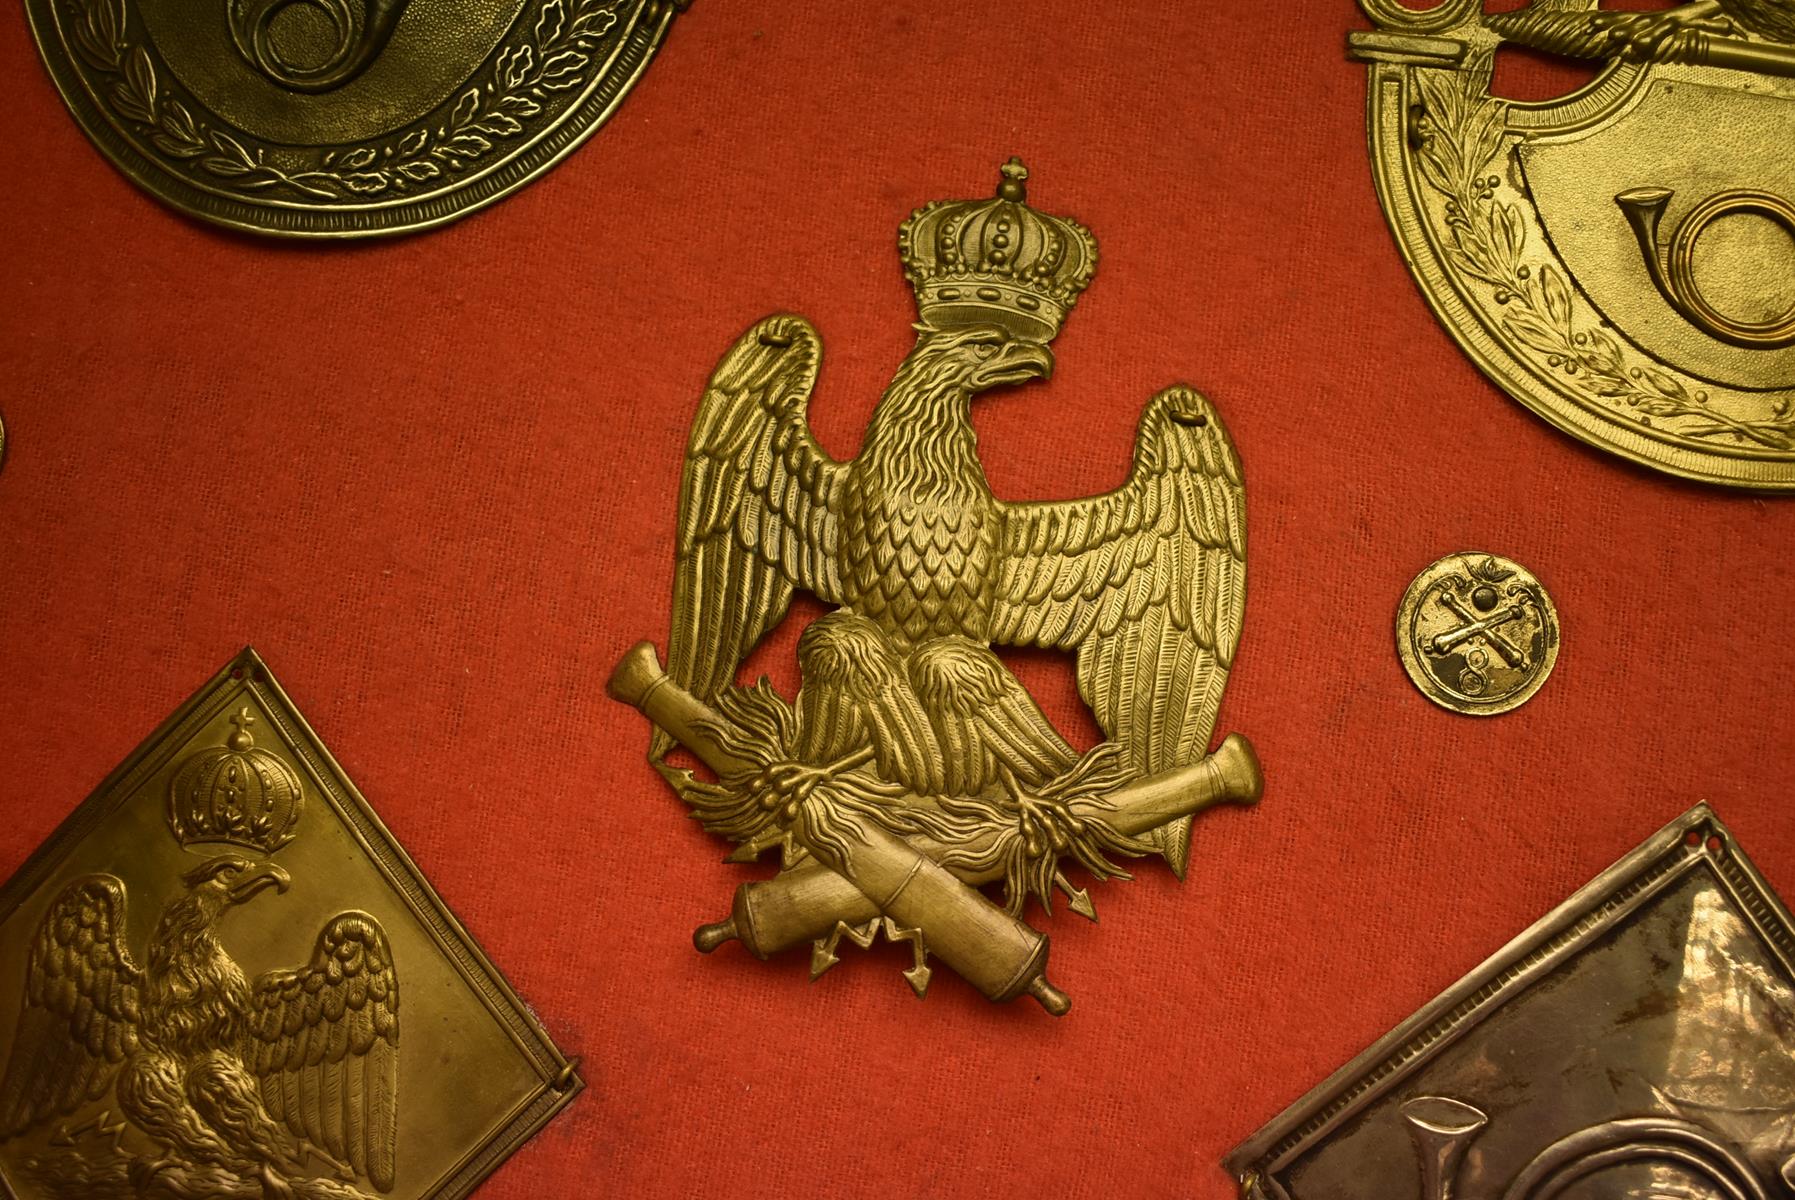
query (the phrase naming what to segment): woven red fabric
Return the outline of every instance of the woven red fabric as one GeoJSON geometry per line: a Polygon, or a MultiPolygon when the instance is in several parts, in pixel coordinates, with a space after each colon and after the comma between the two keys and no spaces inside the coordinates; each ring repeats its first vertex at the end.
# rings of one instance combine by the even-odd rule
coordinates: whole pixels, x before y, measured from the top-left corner
{"type": "MultiPolygon", "coordinates": [[[[12,165],[0,178],[0,406],[12,441],[0,481],[0,873],[10,872],[161,719],[245,643],[253,643],[443,895],[584,1070],[592,1089],[488,1183],[492,1200],[553,1195],[1231,1195],[1217,1160],[1238,1140],[1687,805],[1711,799],[1774,884],[1795,890],[1795,825],[1788,821],[1795,505],[1682,484],[1620,463],[1560,435],[1488,384],[1432,319],[1383,225],[1364,156],[1363,69],[1343,59],[1349,0],[1284,4],[699,0],[617,118],[552,174],[486,213],[420,238],[326,249],[226,235],[166,212],[104,163],[61,108],[19,19],[0,23],[12,165]],[[1249,615],[1220,725],[1256,740],[1269,782],[1262,805],[1201,818],[1186,884],[1156,866],[1094,893],[1103,923],[1053,918],[1055,978],[1077,1001],[1063,1022],[1026,1003],[992,1007],[943,969],[924,1004],[899,979],[900,953],[856,951],[814,985],[800,956],[762,965],[732,946],[704,959],[687,942],[744,877],[680,810],[643,761],[644,722],[601,691],[621,650],[667,633],[675,498],[683,443],[706,375],[742,328],[776,309],[807,314],[828,346],[812,417],[826,446],[847,455],[908,342],[913,306],[894,252],[896,226],[923,201],[984,194],[1012,152],[1029,162],[1031,201],[1093,228],[1103,264],[1060,338],[1054,381],[983,400],[976,415],[993,485],[1010,498],[1085,495],[1122,481],[1145,399],[1174,379],[1204,387],[1220,405],[1245,461],[1251,534],[1249,615]],[[1442,713],[1411,688],[1392,652],[1392,613],[1409,578],[1440,553],[1471,546],[1514,556],[1554,593],[1565,630],[1556,676],[1520,711],[1484,722],[1442,713]]],[[[1025,665],[1068,727],[1083,728],[1065,667],[1044,655],[1025,665]]],[[[761,658],[789,679],[790,630],[761,658]]]]}

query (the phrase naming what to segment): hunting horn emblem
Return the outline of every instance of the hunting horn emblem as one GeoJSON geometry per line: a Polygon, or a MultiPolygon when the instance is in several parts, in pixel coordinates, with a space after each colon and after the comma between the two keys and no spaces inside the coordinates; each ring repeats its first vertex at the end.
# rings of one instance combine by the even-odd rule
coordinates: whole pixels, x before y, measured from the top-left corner
{"type": "Polygon", "coordinates": [[[1695,0],[1652,11],[1618,11],[1591,0],[1537,0],[1509,11],[1486,13],[1481,0],[1447,0],[1422,10],[1398,0],[1358,0],[1376,29],[1348,34],[1348,53],[1369,71],[1368,141],[1377,191],[1401,255],[1446,331],[1495,384],[1562,431],[1604,450],[1681,477],[1752,489],[1795,490],[1795,308],[1789,301],[1795,228],[1795,177],[1784,150],[1795,130],[1795,0],[1695,0]],[[1516,102],[1492,87],[1498,52],[1506,46],[1598,64],[1590,81],[1549,99],[1516,102]]]}

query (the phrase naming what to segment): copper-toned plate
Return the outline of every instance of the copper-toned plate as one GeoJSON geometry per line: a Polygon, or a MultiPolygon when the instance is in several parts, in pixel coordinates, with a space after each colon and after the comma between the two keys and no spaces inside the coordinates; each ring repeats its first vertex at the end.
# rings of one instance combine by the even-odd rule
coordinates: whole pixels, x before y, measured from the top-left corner
{"type": "Polygon", "coordinates": [[[1719,1200],[1767,1200],[1784,1195],[1795,1159],[1795,945],[1789,913],[1710,809],[1701,804],[1670,824],[1253,1135],[1226,1159],[1248,1200],[1552,1200],[1719,1200]]]}

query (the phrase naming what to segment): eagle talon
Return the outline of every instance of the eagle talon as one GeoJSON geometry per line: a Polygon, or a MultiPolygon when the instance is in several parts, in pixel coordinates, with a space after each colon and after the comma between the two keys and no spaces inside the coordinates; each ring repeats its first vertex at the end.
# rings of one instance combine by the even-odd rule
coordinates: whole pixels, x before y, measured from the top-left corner
{"type": "Polygon", "coordinates": [[[1040,856],[1050,847],[1055,854],[1063,854],[1069,849],[1073,839],[1083,834],[1086,828],[1086,822],[1074,813],[1064,801],[1034,794],[1025,790],[1010,770],[1004,769],[1001,773],[1002,782],[1009,793],[1008,807],[1016,812],[1028,855],[1032,858],[1040,856]]]}
{"type": "Polygon", "coordinates": [[[780,821],[789,822],[796,819],[798,810],[818,788],[833,782],[836,772],[832,767],[819,767],[793,760],[788,760],[770,764],[759,772],[750,783],[750,790],[759,793],[760,806],[769,812],[778,811],[780,821]]]}
{"type": "Polygon", "coordinates": [[[258,1171],[258,1177],[263,1189],[264,1200],[295,1200],[295,1191],[289,1182],[277,1173],[268,1164],[262,1163],[258,1171]]]}
{"type": "Polygon", "coordinates": [[[146,1196],[157,1175],[179,1164],[177,1160],[169,1157],[163,1157],[153,1160],[135,1159],[127,1166],[127,1179],[132,1185],[136,1196],[146,1196]]]}
{"type": "Polygon", "coordinates": [[[1702,12],[1623,12],[1601,13],[1591,18],[1591,27],[1606,33],[1611,50],[1628,61],[1639,62],[1655,61],[1700,34],[1733,35],[1738,32],[1733,22],[1723,15],[1710,16],[1702,12]]]}

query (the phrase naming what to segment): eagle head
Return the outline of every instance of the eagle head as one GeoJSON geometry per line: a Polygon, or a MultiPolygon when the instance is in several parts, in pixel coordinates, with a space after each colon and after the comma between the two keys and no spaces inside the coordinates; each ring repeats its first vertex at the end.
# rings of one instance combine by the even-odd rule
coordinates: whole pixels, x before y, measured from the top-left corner
{"type": "Polygon", "coordinates": [[[1044,343],[1021,337],[994,323],[939,329],[919,325],[919,344],[913,357],[934,382],[957,386],[970,396],[997,386],[1022,384],[1033,378],[1050,378],[1054,365],[1053,355],[1044,343]]]}
{"type": "Polygon", "coordinates": [[[237,854],[227,853],[210,858],[181,877],[190,901],[209,918],[214,918],[231,906],[243,904],[270,886],[283,894],[290,886],[290,877],[282,868],[270,863],[259,863],[237,854]]]}

